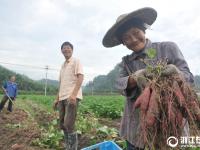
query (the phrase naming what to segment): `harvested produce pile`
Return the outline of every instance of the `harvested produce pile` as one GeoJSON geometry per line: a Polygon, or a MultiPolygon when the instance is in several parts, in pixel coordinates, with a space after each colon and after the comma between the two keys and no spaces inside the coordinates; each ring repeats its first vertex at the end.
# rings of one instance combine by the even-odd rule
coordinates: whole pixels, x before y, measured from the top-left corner
{"type": "Polygon", "coordinates": [[[195,132],[199,136],[198,131],[197,122],[200,121],[200,104],[197,96],[195,92],[192,88],[189,83],[187,83],[177,70],[175,66],[171,65],[166,65],[166,63],[161,63],[160,63],[146,71],[140,78],[146,79],[147,83],[143,86],[141,95],[139,96],[134,104],[134,108],[140,108],[140,117],[141,137],[142,139],[148,147],[161,150],[168,149],[166,142],[168,137],[173,136],[179,138],[182,134],[183,129],[188,120],[190,128],[190,131],[194,131],[193,137],[195,132]]]}

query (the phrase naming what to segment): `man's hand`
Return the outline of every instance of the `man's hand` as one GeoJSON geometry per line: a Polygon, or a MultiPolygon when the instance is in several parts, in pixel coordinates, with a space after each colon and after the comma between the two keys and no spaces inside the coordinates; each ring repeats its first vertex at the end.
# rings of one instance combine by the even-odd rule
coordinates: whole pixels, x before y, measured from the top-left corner
{"type": "Polygon", "coordinates": [[[58,102],[60,101],[56,100],[55,100],[53,105],[53,109],[56,110],[57,108],[58,102]]]}
{"type": "Polygon", "coordinates": [[[69,104],[77,105],[76,104],[76,96],[75,95],[71,95],[69,98],[69,104]]]}
{"type": "Polygon", "coordinates": [[[168,76],[174,74],[180,74],[181,73],[179,69],[174,65],[172,64],[170,64],[166,66],[162,72],[162,76],[168,76]]]}
{"type": "Polygon", "coordinates": [[[3,86],[2,88],[4,93],[6,94],[7,92],[5,88],[3,86]]]}
{"type": "Polygon", "coordinates": [[[144,69],[142,69],[137,71],[129,77],[128,83],[128,87],[131,88],[135,87],[137,85],[141,88],[146,85],[147,81],[145,77],[146,70],[144,69]]]}
{"type": "Polygon", "coordinates": [[[134,88],[137,84],[137,83],[133,77],[134,76],[129,76],[128,83],[128,89],[134,88]]]}

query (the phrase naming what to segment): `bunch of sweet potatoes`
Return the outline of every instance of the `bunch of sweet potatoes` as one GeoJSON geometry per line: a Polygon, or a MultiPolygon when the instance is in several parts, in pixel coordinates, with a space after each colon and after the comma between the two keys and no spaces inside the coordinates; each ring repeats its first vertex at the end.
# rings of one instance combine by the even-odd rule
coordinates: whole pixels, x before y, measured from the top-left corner
{"type": "Polygon", "coordinates": [[[141,94],[133,104],[134,109],[140,109],[140,118],[141,136],[146,144],[152,147],[156,147],[157,148],[162,147],[163,144],[166,145],[166,139],[171,136],[180,137],[185,124],[187,120],[192,128],[198,133],[197,124],[200,119],[200,104],[197,96],[190,84],[184,81],[184,79],[180,77],[176,74],[172,74],[174,75],[161,77],[156,80],[149,80],[149,82],[143,90],[141,94]]]}

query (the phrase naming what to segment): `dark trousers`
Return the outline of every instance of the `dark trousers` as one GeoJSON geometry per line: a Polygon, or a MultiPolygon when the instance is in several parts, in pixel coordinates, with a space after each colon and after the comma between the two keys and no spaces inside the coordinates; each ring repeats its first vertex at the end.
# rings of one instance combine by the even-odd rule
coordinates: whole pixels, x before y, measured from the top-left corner
{"type": "Polygon", "coordinates": [[[131,142],[126,141],[127,145],[127,150],[144,150],[144,147],[143,149],[141,148],[136,147],[130,143],[131,142]]]}
{"type": "MultiPolygon", "coordinates": [[[[12,112],[12,103],[9,99],[8,96],[4,95],[1,101],[0,106],[0,110],[2,110],[3,109],[6,102],[9,101],[7,109],[8,111],[12,112]]],[[[13,100],[15,99],[13,97],[9,97],[13,100]]]]}
{"type": "Polygon", "coordinates": [[[75,123],[77,112],[78,105],[79,101],[79,99],[77,99],[76,105],[72,104],[71,104],[66,100],[59,101],[58,106],[59,112],[60,128],[66,133],[73,133],[74,131],[75,123]]]}

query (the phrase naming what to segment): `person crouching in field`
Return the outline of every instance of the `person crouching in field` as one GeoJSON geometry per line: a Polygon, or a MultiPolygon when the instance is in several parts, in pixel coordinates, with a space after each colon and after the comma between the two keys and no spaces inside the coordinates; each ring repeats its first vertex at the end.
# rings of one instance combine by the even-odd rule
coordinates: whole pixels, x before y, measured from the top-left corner
{"type": "MultiPolygon", "coordinates": [[[[107,32],[103,39],[103,45],[106,47],[113,47],[122,44],[127,48],[132,51],[132,54],[123,57],[120,66],[120,76],[117,82],[117,88],[122,91],[122,92],[126,98],[126,102],[124,112],[122,119],[120,131],[120,135],[126,139],[127,143],[127,150],[144,150],[144,144],[142,140],[140,140],[141,131],[137,129],[139,129],[139,112],[136,108],[136,110],[132,107],[138,96],[140,94],[139,89],[139,85],[137,80],[137,76],[140,76],[144,69],[147,67],[143,60],[148,58],[147,53],[146,53],[148,49],[155,49],[157,55],[156,58],[158,60],[165,58],[169,59],[167,67],[176,70],[179,75],[184,76],[185,80],[193,84],[193,76],[180,50],[177,45],[173,42],[152,42],[145,37],[145,31],[149,26],[153,24],[157,17],[157,12],[152,8],[147,7],[145,8],[139,9],[130,13],[119,16],[116,22],[107,32]]],[[[184,130],[188,132],[188,124],[186,121],[184,128],[184,130]]]]}
{"type": "Polygon", "coordinates": [[[75,122],[77,111],[78,104],[79,102],[82,98],[82,92],[81,87],[83,80],[83,69],[81,64],[79,60],[73,57],[72,58],[73,50],[73,45],[69,42],[64,42],[61,47],[61,51],[65,58],[65,61],[62,66],[60,72],[59,87],[59,91],[57,95],[57,97],[54,103],[54,108],[58,107],[59,111],[60,127],[64,132],[64,136],[65,140],[66,150],[77,150],[78,144],[78,139],[77,134],[74,130],[75,122]]]}
{"type": "Polygon", "coordinates": [[[15,82],[16,78],[14,75],[10,77],[10,80],[5,82],[2,87],[4,94],[4,95],[1,101],[0,106],[0,113],[4,107],[5,103],[8,101],[9,101],[8,104],[7,110],[10,112],[12,112],[12,108],[13,102],[16,98],[17,94],[17,84],[15,82]]]}

